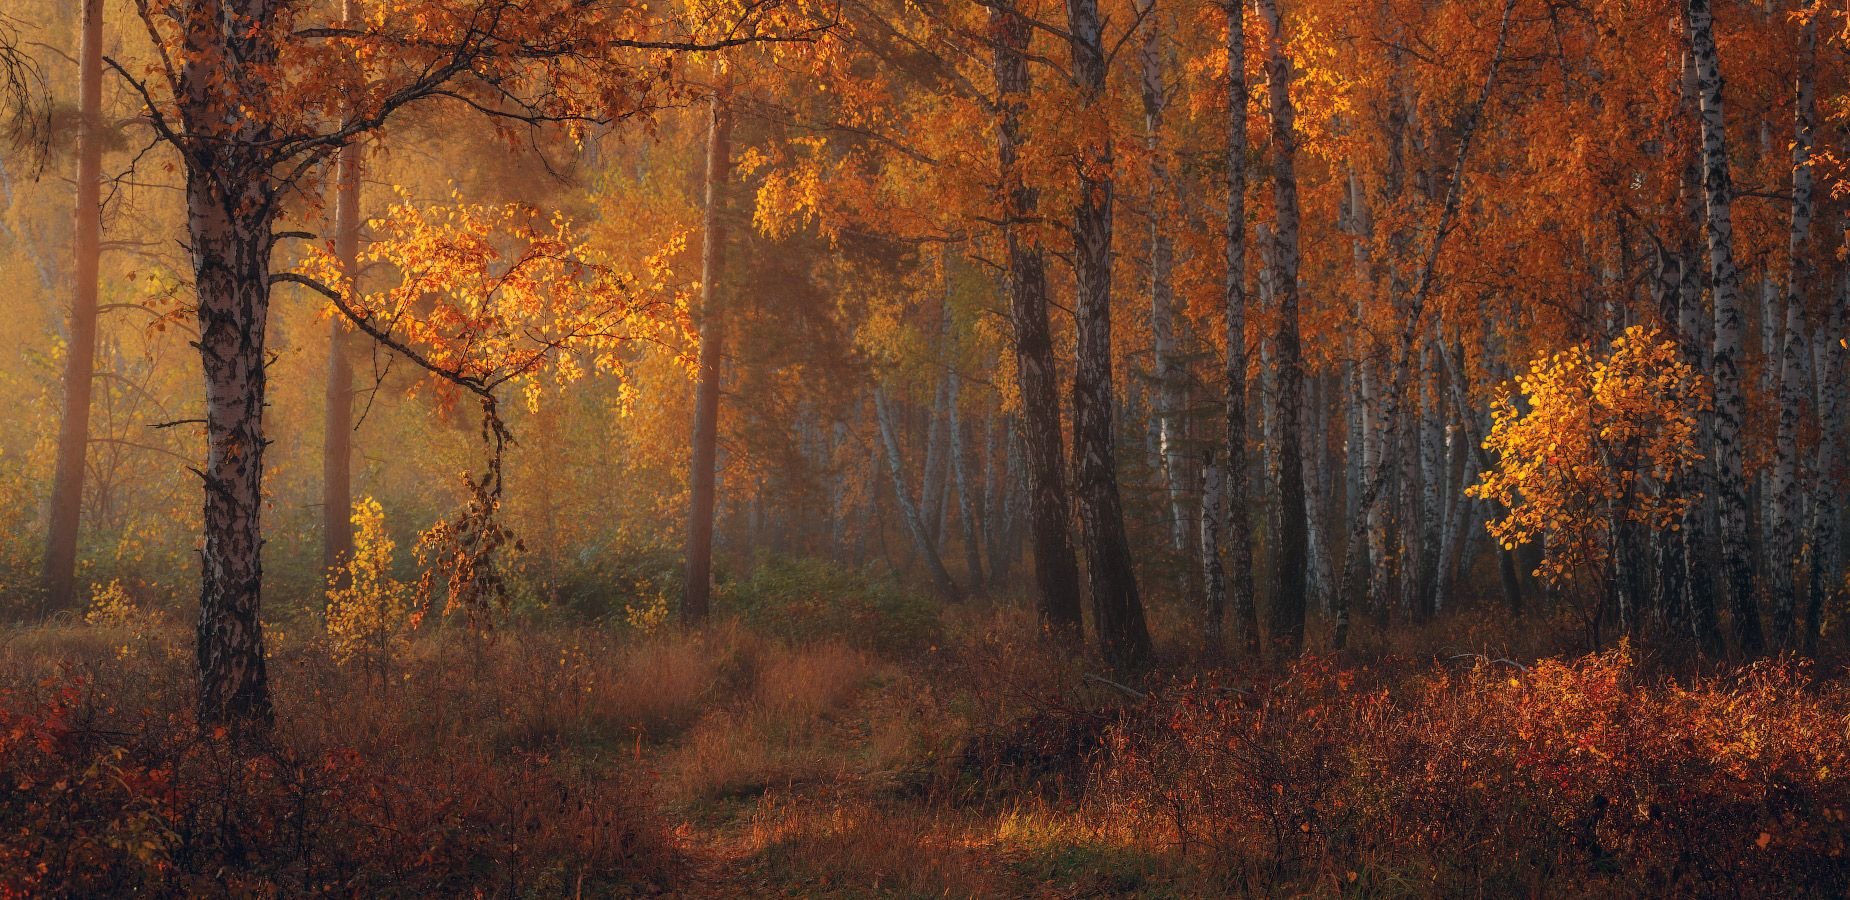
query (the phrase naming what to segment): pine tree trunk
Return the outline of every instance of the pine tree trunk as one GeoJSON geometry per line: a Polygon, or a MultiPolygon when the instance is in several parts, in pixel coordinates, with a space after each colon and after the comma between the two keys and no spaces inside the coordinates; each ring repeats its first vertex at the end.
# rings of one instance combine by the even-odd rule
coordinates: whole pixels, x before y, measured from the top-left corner
{"type": "Polygon", "coordinates": [[[1022,119],[1031,88],[1026,59],[1031,24],[1015,10],[1012,0],[1000,0],[991,7],[993,63],[998,90],[997,143],[1008,267],[1011,322],[1013,326],[1021,406],[1020,435],[1026,470],[1039,612],[1043,626],[1068,637],[1079,638],[1082,626],[1080,577],[1069,528],[1070,506],[1066,487],[1065,456],[1048,310],[1048,293],[1043,249],[1028,222],[1038,215],[1038,194],[1024,179],[1019,160],[1023,140],[1022,119]]]}
{"type": "Polygon", "coordinates": [[[1723,81],[1719,66],[1709,0],[1689,0],[1687,21],[1697,76],[1703,154],[1702,169],[1706,214],[1706,228],[1715,328],[1710,372],[1714,388],[1714,483],[1721,535],[1722,560],[1739,648],[1748,655],[1758,655],[1764,644],[1754,583],[1754,559],[1748,539],[1750,509],[1743,469],[1741,435],[1746,408],[1740,373],[1745,330],[1741,301],[1741,277],[1735,265],[1731,208],[1732,195],[1723,98],[1723,81]]]}
{"type": "MultiPolygon", "coordinates": [[[[1074,433],[1077,489],[1093,608],[1100,647],[1106,657],[1119,667],[1139,665],[1150,656],[1150,640],[1134,574],[1115,468],[1111,317],[1113,154],[1109,132],[1090,134],[1079,154],[1073,231],[1073,254],[1077,285],[1077,356],[1074,386],[1074,433]]],[[[1091,113],[1104,98],[1107,64],[1097,0],[1067,0],[1072,67],[1084,110],[1091,113]]]]}
{"type": "Polygon", "coordinates": [[[101,151],[104,138],[101,105],[103,21],[103,0],[82,0],[82,34],[79,51],[79,92],[80,112],[77,145],[73,286],[69,336],[63,371],[64,394],[49,512],[49,531],[43,571],[45,612],[69,609],[75,605],[75,570],[82,508],[97,336],[99,263],[101,228],[101,151]]]}
{"type": "Polygon", "coordinates": [[[717,484],[718,421],[725,321],[720,282],[725,270],[726,231],[724,218],[730,167],[732,114],[726,98],[719,92],[710,97],[703,222],[701,308],[691,458],[688,543],[682,614],[683,623],[694,627],[706,621],[709,613],[717,484]]]}
{"type": "Polygon", "coordinates": [[[1267,32],[1267,72],[1276,222],[1274,290],[1277,298],[1276,358],[1278,437],[1276,455],[1279,519],[1270,620],[1272,638],[1287,654],[1295,654],[1302,648],[1306,608],[1307,532],[1302,450],[1303,376],[1299,322],[1300,219],[1295,171],[1296,153],[1295,112],[1290,95],[1291,63],[1285,53],[1283,28],[1277,0],[1256,0],[1257,10],[1267,32]]]}

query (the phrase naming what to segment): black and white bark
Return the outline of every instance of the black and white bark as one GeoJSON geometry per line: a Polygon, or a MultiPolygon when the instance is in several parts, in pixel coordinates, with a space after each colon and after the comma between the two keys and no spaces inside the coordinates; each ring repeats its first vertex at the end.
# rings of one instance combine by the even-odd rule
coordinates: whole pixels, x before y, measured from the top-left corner
{"type": "Polygon", "coordinates": [[[884,388],[876,387],[874,393],[876,417],[885,462],[902,519],[916,551],[925,564],[935,592],[948,603],[962,600],[962,594],[944,564],[907,482],[892,410],[884,388]]]}
{"type": "MultiPolygon", "coordinates": [[[[1077,354],[1073,394],[1076,487],[1094,618],[1101,651],[1117,666],[1133,666],[1149,659],[1150,639],[1135,578],[1116,473],[1111,318],[1112,245],[1114,176],[1112,138],[1100,119],[1100,127],[1087,129],[1075,160],[1076,200],[1072,229],[1074,267],[1077,284],[1076,310],[1077,354]]],[[[1107,68],[1102,22],[1096,0],[1066,0],[1068,39],[1072,69],[1084,115],[1095,115],[1104,98],[1107,68]]]]}
{"type": "Polygon", "coordinates": [[[1688,0],[1686,22],[1696,74],[1702,154],[1701,170],[1705,205],[1705,227],[1715,330],[1708,368],[1714,391],[1713,433],[1714,491],[1720,528],[1722,566],[1738,644],[1745,654],[1759,654],[1764,642],[1755,587],[1755,560],[1749,540],[1750,503],[1743,467],[1742,429],[1746,408],[1741,371],[1746,330],[1741,297],[1741,276],[1735,261],[1732,215],[1733,192],[1725,120],[1724,85],[1716,46],[1710,0],[1688,0]]]}

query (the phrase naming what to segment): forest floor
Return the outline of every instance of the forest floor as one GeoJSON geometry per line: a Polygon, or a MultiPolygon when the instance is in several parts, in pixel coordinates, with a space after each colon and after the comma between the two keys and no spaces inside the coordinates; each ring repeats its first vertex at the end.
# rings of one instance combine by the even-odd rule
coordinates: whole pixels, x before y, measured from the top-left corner
{"type": "Polygon", "coordinates": [[[310,618],[270,628],[277,728],[256,747],[192,725],[189,632],[176,617],[153,612],[0,631],[0,896],[208,895],[833,897],[1560,896],[1840,896],[1850,877],[1850,687],[1841,664],[1784,660],[1680,674],[1622,648],[1571,653],[1572,633],[1467,613],[1426,631],[1274,667],[1211,667],[1192,657],[1186,611],[1155,611],[1161,669],[1107,680],[1089,655],[1044,639],[1019,603],[942,610],[874,593],[853,602],[803,576],[758,586],[760,596],[699,633],[574,622],[553,612],[481,634],[457,627],[426,628],[370,658],[335,654],[310,618]]]}

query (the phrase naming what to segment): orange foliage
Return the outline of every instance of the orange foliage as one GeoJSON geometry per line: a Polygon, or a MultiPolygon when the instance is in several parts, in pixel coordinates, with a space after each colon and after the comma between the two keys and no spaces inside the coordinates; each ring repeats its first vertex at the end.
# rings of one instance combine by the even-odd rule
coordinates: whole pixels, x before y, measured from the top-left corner
{"type": "Polygon", "coordinates": [[[1643,676],[1624,647],[1574,661],[1544,660],[1527,669],[1504,660],[1483,661],[1466,671],[1336,667],[1330,659],[1306,659],[1248,693],[1210,681],[1167,689],[1111,739],[1092,802],[1106,818],[1108,831],[1206,856],[1251,891],[1286,882],[1317,893],[1533,894],[1790,896],[1831,890],[1850,876],[1844,821],[1850,806],[1850,739],[1850,692],[1837,682],[1818,683],[1801,664],[1768,661],[1731,674],[1680,684],[1643,676]]]}

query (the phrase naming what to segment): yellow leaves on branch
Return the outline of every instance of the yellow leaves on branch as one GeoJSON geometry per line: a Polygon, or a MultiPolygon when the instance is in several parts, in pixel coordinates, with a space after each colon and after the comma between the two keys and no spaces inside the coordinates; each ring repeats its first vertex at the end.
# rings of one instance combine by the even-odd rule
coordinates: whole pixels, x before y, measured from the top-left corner
{"type": "Polygon", "coordinates": [[[1507,507],[1508,515],[1489,524],[1490,532],[1508,549],[1546,534],[1546,553],[1540,574],[1559,583],[1578,574],[1603,572],[1612,557],[1615,530],[1626,522],[1653,529],[1672,528],[1694,498],[1682,476],[1703,459],[1696,442],[1698,414],[1708,405],[1707,385],[1683,358],[1678,346],[1655,330],[1636,325],[1617,338],[1603,355],[1583,345],[1537,360],[1494,405],[1492,431],[1483,445],[1500,459],[1469,492],[1507,507]]]}
{"type": "Polygon", "coordinates": [[[330,586],[326,593],[325,624],[332,652],[340,661],[357,661],[383,675],[392,655],[407,639],[407,631],[416,624],[410,586],[395,579],[391,573],[396,545],[386,530],[382,506],[370,496],[355,503],[351,520],[354,527],[354,551],[345,566],[330,573],[330,586]]]}
{"type": "Polygon", "coordinates": [[[607,255],[587,242],[568,218],[519,203],[477,204],[453,197],[450,204],[421,205],[403,196],[369,225],[376,239],[360,255],[359,265],[384,264],[396,278],[385,290],[359,295],[345,278],[338,260],[324,247],[309,252],[301,273],[338,288],[349,305],[432,368],[490,391],[512,381],[524,389],[530,406],[537,404],[547,377],[560,386],[593,372],[623,377],[630,357],[625,351],[638,341],[683,343],[689,328],[686,293],[671,284],[670,259],[685,248],[686,231],[675,231],[664,247],[644,259],[641,276],[619,270],[607,255]]]}

